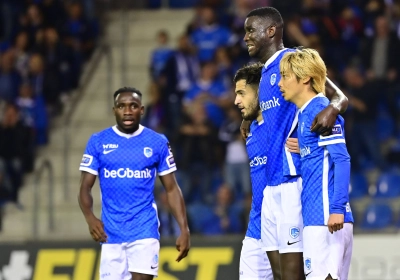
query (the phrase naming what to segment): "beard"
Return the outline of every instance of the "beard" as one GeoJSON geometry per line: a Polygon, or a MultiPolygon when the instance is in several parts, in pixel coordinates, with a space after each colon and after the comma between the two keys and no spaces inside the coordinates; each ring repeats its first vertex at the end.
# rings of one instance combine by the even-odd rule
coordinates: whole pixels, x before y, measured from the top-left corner
{"type": "Polygon", "coordinates": [[[252,121],[256,119],[257,119],[259,111],[259,107],[258,100],[256,100],[256,101],[250,104],[248,108],[248,113],[246,114],[242,114],[242,118],[247,121],[252,121]]]}

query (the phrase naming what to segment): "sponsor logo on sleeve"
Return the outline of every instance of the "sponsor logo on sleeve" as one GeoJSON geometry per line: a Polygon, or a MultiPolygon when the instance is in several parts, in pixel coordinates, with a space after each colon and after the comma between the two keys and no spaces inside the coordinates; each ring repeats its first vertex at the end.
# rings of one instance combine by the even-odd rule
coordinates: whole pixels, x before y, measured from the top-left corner
{"type": "Polygon", "coordinates": [[[336,125],[332,128],[332,135],[342,135],[342,129],[340,124],[336,125]]]}
{"type": "Polygon", "coordinates": [[[79,165],[84,166],[90,166],[93,160],[93,156],[86,154],[84,154],[82,158],[81,164],[79,165]]]}

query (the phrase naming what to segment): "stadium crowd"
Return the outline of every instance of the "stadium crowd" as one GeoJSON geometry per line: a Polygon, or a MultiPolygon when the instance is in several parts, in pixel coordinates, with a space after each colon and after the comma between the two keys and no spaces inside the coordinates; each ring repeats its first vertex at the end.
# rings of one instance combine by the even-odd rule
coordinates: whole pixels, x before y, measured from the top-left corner
{"type": "MultiPolygon", "coordinates": [[[[395,54],[400,45],[400,1],[371,0],[357,1],[315,1],[311,0],[297,1],[236,0],[231,2],[225,1],[193,1],[196,16],[187,25],[186,32],[179,37],[176,48],[171,48],[167,31],[161,29],[156,36],[159,46],[152,52],[150,70],[152,81],[148,93],[152,97],[145,116],[144,124],[155,130],[166,134],[172,144],[177,161],[179,179],[188,207],[188,213],[193,232],[207,234],[240,233],[245,229],[247,213],[251,201],[248,160],[244,141],[240,135],[241,115],[233,105],[233,75],[237,69],[247,63],[251,62],[243,39],[244,33],[243,24],[248,12],[257,7],[268,5],[275,7],[282,13],[285,22],[284,43],[287,47],[303,46],[317,49],[328,66],[328,76],[345,92],[351,104],[344,115],[346,122],[346,141],[351,155],[352,171],[352,196],[357,225],[367,229],[391,226],[398,217],[386,209],[391,198],[400,195],[400,186],[398,182],[400,141],[399,120],[400,105],[399,56],[395,54]],[[389,222],[378,221],[376,211],[386,211],[389,222]],[[377,199],[366,208],[365,204],[356,201],[367,197],[377,199]],[[200,211],[206,214],[201,218],[197,215],[200,211]]],[[[173,235],[176,228],[172,225],[166,231],[173,235]]],[[[159,1],[149,1],[153,8],[157,8],[159,1]]],[[[256,159],[249,164],[262,164],[262,159],[256,159]]],[[[176,8],[180,7],[178,1],[172,1],[176,8]]]]}
{"type": "MultiPolygon", "coordinates": [[[[344,116],[346,121],[346,140],[352,160],[352,191],[350,195],[355,202],[366,197],[400,197],[400,187],[397,179],[400,163],[400,58],[397,54],[400,44],[400,2],[395,0],[302,0],[241,0],[229,1],[217,0],[187,1],[169,0],[171,8],[194,7],[195,15],[172,49],[167,31],[161,30],[155,35],[159,46],[152,52],[150,69],[151,83],[146,93],[150,98],[143,121],[144,125],[166,135],[171,142],[178,166],[177,177],[184,195],[193,232],[207,234],[244,233],[251,201],[249,166],[244,141],[240,135],[241,114],[233,104],[232,78],[238,68],[251,61],[243,40],[244,33],[243,26],[247,13],[257,7],[269,5],[276,7],[283,15],[285,23],[284,42],[286,47],[305,46],[318,50],[328,67],[329,76],[349,98],[350,106],[344,116]]],[[[22,183],[23,173],[32,171],[36,147],[48,143],[49,122],[62,112],[64,101],[78,85],[82,66],[92,53],[99,31],[90,0],[80,1],[39,0],[23,1],[3,0],[1,4],[0,35],[0,205],[6,201],[18,202],[18,190],[22,183]]],[[[386,222],[369,213],[369,208],[356,209],[356,226],[367,228],[386,227],[399,220],[385,200],[383,204],[389,216],[386,222]]],[[[161,191],[157,193],[162,236],[177,235],[178,228],[167,206],[165,193],[161,191]]],[[[149,0],[147,8],[159,8],[161,1],[149,0]]],[[[262,164],[262,159],[256,159],[249,164],[262,164]]],[[[374,212],[380,204],[371,204],[374,212]]]]}
{"type": "Polygon", "coordinates": [[[45,145],[49,142],[48,131],[52,119],[61,114],[65,102],[73,90],[77,87],[83,64],[89,58],[95,47],[96,38],[98,34],[98,24],[93,16],[94,12],[91,0],[77,1],[42,0],[30,1],[21,1],[5,0],[0,3],[1,10],[0,23],[0,213],[2,204],[8,201],[15,202],[18,208],[24,207],[18,200],[18,190],[23,182],[23,174],[33,170],[35,155],[35,151],[38,146],[45,145]]]}

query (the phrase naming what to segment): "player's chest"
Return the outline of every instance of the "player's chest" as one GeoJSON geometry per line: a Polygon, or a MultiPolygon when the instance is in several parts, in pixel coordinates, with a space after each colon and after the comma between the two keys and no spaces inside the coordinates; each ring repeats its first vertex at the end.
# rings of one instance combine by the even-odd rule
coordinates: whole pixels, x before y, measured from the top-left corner
{"type": "Polygon", "coordinates": [[[318,145],[318,135],[315,133],[311,132],[310,127],[306,120],[302,120],[300,117],[298,125],[298,138],[301,158],[311,155],[315,154],[320,148],[318,145]]]}
{"type": "Polygon", "coordinates": [[[100,162],[107,165],[110,164],[119,164],[124,163],[129,165],[133,164],[137,165],[138,164],[145,166],[151,166],[156,163],[158,157],[158,153],[156,147],[149,145],[135,145],[129,142],[114,142],[110,141],[109,143],[103,143],[99,148],[99,154],[100,162]]]}

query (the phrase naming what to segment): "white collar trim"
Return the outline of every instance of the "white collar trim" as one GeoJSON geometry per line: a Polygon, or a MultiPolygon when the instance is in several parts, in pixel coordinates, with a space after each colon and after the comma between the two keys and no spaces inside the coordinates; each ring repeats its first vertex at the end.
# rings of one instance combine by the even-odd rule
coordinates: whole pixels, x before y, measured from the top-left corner
{"type": "Polygon", "coordinates": [[[118,129],[116,125],[115,124],[112,128],[114,132],[118,135],[122,137],[124,137],[128,139],[139,135],[141,134],[144,128],[145,127],[139,124],[139,128],[133,133],[132,134],[128,134],[124,133],[119,130],[118,129]]]}
{"type": "Polygon", "coordinates": [[[300,112],[302,113],[303,111],[309,104],[314,98],[320,97],[324,97],[326,96],[322,93],[318,93],[318,94],[309,100],[300,108],[300,112]]]}
{"type": "Polygon", "coordinates": [[[266,69],[277,57],[277,55],[278,57],[280,53],[288,49],[286,48],[284,48],[280,50],[274,53],[275,54],[271,56],[266,62],[264,66],[266,69]]]}

